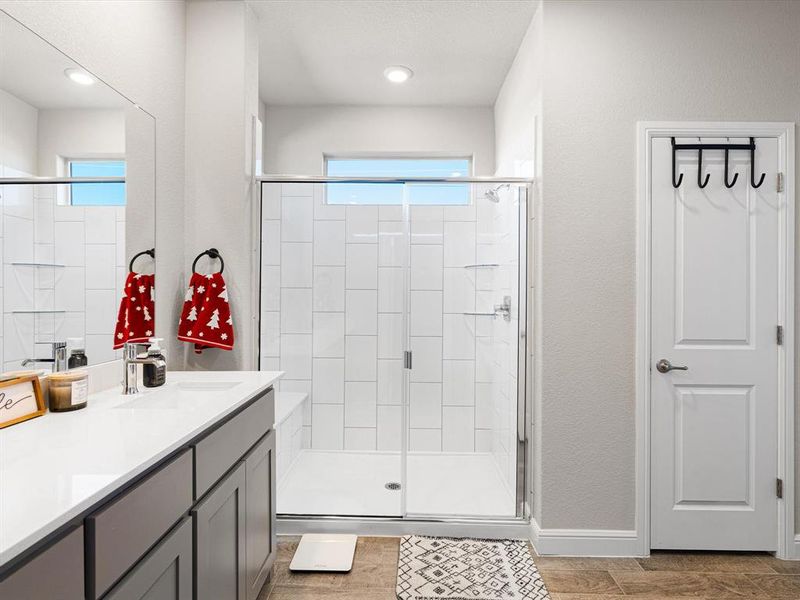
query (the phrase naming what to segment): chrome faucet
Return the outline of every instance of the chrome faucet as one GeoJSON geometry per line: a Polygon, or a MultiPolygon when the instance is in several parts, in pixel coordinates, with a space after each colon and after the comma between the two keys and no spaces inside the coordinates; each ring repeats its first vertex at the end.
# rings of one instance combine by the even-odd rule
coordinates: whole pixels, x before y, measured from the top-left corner
{"type": "Polygon", "coordinates": [[[51,363],[53,366],[53,371],[58,372],[68,370],[67,347],[66,342],[60,341],[46,343],[52,346],[52,356],[48,359],[43,359],[29,358],[22,361],[21,365],[24,367],[36,363],[51,363]]]}
{"type": "Polygon", "coordinates": [[[138,372],[137,365],[142,364],[160,365],[163,361],[156,358],[139,358],[138,353],[140,348],[147,348],[150,344],[146,344],[131,342],[127,342],[124,346],[123,357],[124,377],[122,382],[124,395],[136,394],[139,393],[138,386],[138,372]]]}

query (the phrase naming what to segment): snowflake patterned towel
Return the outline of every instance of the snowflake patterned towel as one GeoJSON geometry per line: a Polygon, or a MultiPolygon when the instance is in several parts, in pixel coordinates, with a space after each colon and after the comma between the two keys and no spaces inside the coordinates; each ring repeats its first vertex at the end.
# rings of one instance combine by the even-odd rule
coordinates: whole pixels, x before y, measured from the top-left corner
{"type": "Polygon", "coordinates": [[[205,349],[212,347],[228,350],[232,350],[234,342],[233,326],[225,281],[220,273],[205,275],[193,273],[187,290],[178,328],[178,340],[195,343],[195,352],[199,354],[205,349]]]}
{"type": "Polygon", "coordinates": [[[113,349],[118,349],[123,347],[126,342],[145,342],[154,335],[155,327],[154,316],[155,312],[154,303],[154,275],[130,272],[127,277],[120,305],[115,332],[113,349]]]}

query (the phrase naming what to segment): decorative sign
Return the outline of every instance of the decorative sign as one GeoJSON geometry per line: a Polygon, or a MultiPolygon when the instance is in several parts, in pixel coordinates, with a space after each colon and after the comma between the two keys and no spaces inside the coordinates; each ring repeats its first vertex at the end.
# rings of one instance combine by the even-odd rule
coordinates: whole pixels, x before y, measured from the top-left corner
{"type": "Polygon", "coordinates": [[[0,429],[23,421],[43,415],[46,411],[38,376],[26,376],[0,382],[0,429]]]}

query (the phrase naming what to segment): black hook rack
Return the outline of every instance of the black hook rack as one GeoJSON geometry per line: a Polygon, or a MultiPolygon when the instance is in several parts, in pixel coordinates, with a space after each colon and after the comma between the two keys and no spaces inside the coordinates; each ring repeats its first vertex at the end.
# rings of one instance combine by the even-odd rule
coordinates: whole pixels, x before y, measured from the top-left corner
{"type": "Polygon", "coordinates": [[[702,176],[702,166],[703,150],[723,150],[725,154],[725,166],[724,183],[727,188],[731,188],[735,185],[739,174],[735,173],[733,179],[729,182],[729,151],[750,151],[750,185],[754,188],[758,188],[763,184],[766,174],[762,173],[758,182],[755,181],[755,139],[750,136],[748,144],[735,144],[731,143],[719,144],[711,143],[677,144],[673,136],[671,140],[672,154],[672,186],[677,189],[683,181],[683,173],[676,179],[676,152],[681,151],[698,151],[698,170],[697,183],[700,188],[705,188],[708,184],[711,175],[707,173],[704,180],[702,176]]]}
{"type": "Polygon", "coordinates": [[[220,268],[219,273],[221,274],[224,270],[224,261],[218,250],[215,248],[210,248],[202,252],[195,258],[192,264],[192,272],[196,274],[196,265],[199,259],[204,256],[208,256],[212,259],[218,259],[220,262],[220,268]]]}
{"type": "Polygon", "coordinates": [[[136,259],[140,257],[145,255],[150,256],[154,261],[155,257],[155,247],[147,250],[142,251],[134,255],[130,261],[129,266],[129,272],[133,272],[133,266],[136,259]]]}

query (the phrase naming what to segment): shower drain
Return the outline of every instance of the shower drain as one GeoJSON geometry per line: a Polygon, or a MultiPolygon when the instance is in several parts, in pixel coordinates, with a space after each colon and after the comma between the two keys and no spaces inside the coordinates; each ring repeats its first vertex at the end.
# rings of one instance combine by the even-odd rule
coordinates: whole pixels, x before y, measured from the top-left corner
{"type": "Polygon", "coordinates": [[[385,488],[392,491],[396,491],[401,489],[401,484],[397,482],[389,482],[385,484],[385,488]]]}

